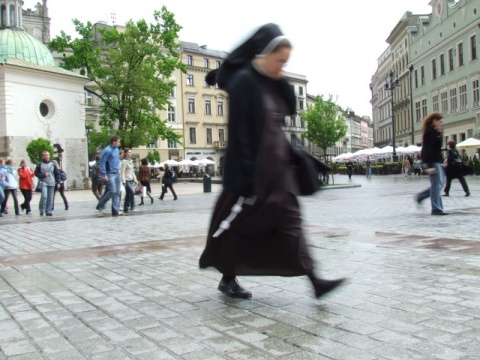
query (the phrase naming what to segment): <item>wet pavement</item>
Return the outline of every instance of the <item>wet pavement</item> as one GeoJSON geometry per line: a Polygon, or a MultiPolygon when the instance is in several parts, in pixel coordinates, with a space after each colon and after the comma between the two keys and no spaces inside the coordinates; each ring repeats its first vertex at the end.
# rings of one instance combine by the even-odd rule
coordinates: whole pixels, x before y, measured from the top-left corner
{"type": "MultiPolygon", "coordinates": [[[[211,212],[221,186],[212,184],[213,193],[202,193],[202,184],[176,183],[179,201],[174,201],[169,193],[163,201],[158,200],[159,184],[153,184],[155,200],[124,216],[114,217],[94,211],[96,203],[90,191],[67,191],[70,207],[66,212],[58,196],[53,217],[40,217],[37,210],[31,215],[4,215],[0,223],[0,359],[328,359],[480,359],[480,232],[478,227],[480,211],[480,177],[466,177],[473,196],[465,198],[458,182],[454,181],[449,197],[443,199],[450,216],[431,216],[428,201],[419,207],[413,200],[414,194],[429,185],[426,177],[415,178],[398,175],[372,178],[354,176],[350,183],[345,176],[335,176],[335,183],[349,185],[341,188],[323,190],[314,196],[301,199],[305,231],[320,274],[325,278],[349,277],[348,285],[317,301],[306,278],[260,277],[241,277],[240,282],[254,294],[251,300],[229,299],[216,290],[220,275],[214,271],[198,270],[198,259],[203,248],[211,212]]],[[[33,203],[37,205],[39,196],[35,194],[33,203]]]]}

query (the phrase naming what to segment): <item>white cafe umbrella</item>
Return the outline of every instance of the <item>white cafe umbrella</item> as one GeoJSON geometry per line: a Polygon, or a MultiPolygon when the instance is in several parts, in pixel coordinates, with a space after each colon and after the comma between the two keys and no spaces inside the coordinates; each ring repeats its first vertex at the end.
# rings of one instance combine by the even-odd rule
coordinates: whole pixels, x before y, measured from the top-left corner
{"type": "Polygon", "coordinates": [[[199,161],[199,164],[202,165],[214,165],[215,163],[216,162],[209,159],[205,158],[207,159],[203,159],[199,161]]]}
{"type": "Polygon", "coordinates": [[[169,160],[164,161],[162,164],[166,164],[170,166],[177,166],[180,164],[177,161],[169,159],[169,160]]]}
{"type": "Polygon", "coordinates": [[[456,145],[457,148],[480,148],[480,140],[473,138],[469,138],[457,144],[456,145]]]}
{"type": "Polygon", "coordinates": [[[188,159],[183,159],[185,160],[181,160],[178,164],[178,165],[183,166],[189,166],[193,165],[193,161],[192,161],[188,159]]]}

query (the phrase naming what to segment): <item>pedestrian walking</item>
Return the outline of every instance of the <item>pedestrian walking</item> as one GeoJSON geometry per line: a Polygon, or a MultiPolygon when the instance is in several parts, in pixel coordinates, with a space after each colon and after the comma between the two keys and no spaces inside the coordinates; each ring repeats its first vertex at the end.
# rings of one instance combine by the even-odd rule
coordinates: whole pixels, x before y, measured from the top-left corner
{"type": "Polygon", "coordinates": [[[444,191],[444,196],[449,196],[450,187],[453,179],[458,179],[465,193],[466,197],[470,196],[470,192],[466,181],[463,175],[463,161],[456,147],[456,142],[452,140],[448,141],[447,162],[447,166],[445,169],[447,181],[444,191]]]}
{"type": "Polygon", "coordinates": [[[53,203],[55,188],[60,186],[60,174],[58,169],[56,165],[50,159],[50,155],[49,151],[42,151],[42,161],[38,163],[35,169],[35,175],[39,180],[41,187],[41,196],[39,204],[40,217],[46,214],[46,216],[52,216],[53,207],[53,203]]]}
{"type": "Polygon", "coordinates": [[[112,136],[110,140],[110,144],[103,150],[100,159],[100,168],[102,172],[104,181],[107,182],[107,188],[104,194],[98,203],[96,209],[103,212],[105,208],[105,204],[110,200],[112,201],[112,216],[116,216],[120,215],[120,188],[121,184],[120,175],[120,166],[119,147],[121,144],[121,139],[117,136],[112,136]]]}
{"type": "Polygon", "coordinates": [[[347,170],[347,174],[349,179],[351,179],[353,172],[353,168],[354,166],[351,160],[349,160],[346,164],[347,170]]]}
{"type": "Polygon", "coordinates": [[[26,214],[30,215],[32,212],[30,203],[32,199],[34,185],[33,182],[34,172],[28,165],[27,160],[21,160],[19,169],[18,167],[19,187],[24,198],[24,202],[20,206],[21,210],[25,210],[26,214]]]}
{"type": "Polygon", "coordinates": [[[205,249],[199,261],[200,268],[214,267],[223,274],[217,289],[229,297],[248,298],[252,296],[251,292],[242,287],[237,279],[238,275],[308,276],[313,284],[315,296],[319,297],[338,286],[343,280],[328,281],[317,278],[314,272],[314,264],[307,247],[302,229],[299,204],[296,197],[299,192],[299,186],[293,166],[293,150],[282,129],[286,115],[296,113],[295,97],[291,87],[283,76],[282,68],[287,63],[292,45],[275,24],[266,24],[244,43],[230,54],[218,70],[208,73],[206,81],[212,86],[218,83],[218,87],[227,91],[229,98],[229,139],[223,173],[223,191],[214,209],[205,249]]]}
{"type": "Polygon", "coordinates": [[[121,175],[122,183],[125,188],[125,198],[123,208],[123,212],[134,211],[135,207],[135,193],[134,186],[138,183],[135,173],[134,164],[131,158],[132,156],[132,150],[129,148],[124,148],[124,157],[121,161],[121,175]]]}
{"type": "Polygon", "coordinates": [[[13,198],[15,215],[21,215],[18,200],[17,193],[18,185],[18,181],[16,177],[17,171],[14,165],[14,161],[12,159],[8,159],[5,166],[6,170],[6,175],[4,183],[4,199],[1,204],[1,208],[0,212],[4,214],[8,214],[8,211],[6,210],[8,202],[10,196],[13,198]]]}
{"type": "Polygon", "coordinates": [[[100,156],[96,154],[95,159],[95,163],[92,165],[91,170],[92,192],[97,199],[98,200],[100,200],[103,194],[104,188],[106,184],[103,179],[103,176],[101,172],[100,165],[100,156]]]}
{"type": "Polygon", "coordinates": [[[416,175],[420,176],[422,171],[422,162],[419,154],[418,153],[413,161],[413,173],[414,177],[416,175]]]}
{"type": "Polygon", "coordinates": [[[438,112],[434,112],[425,117],[422,125],[423,137],[421,156],[422,161],[425,167],[424,171],[429,175],[430,181],[430,187],[419,193],[414,197],[419,204],[429,196],[431,201],[431,215],[449,215],[444,210],[441,193],[444,183],[445,176],[443,167],[442,146],[442,133],[443,115],[438,112]]]}
{"type": "Polygon", "coordinates": [[[164,196],[168,189],[170,189],[170,191],[174,197],[173,201],[178,199],[178,198],[173,188],[173,185],[174,175],[168,164],[164,164],[164,173],[162,181],[163,182],[162,191],[162,192],[159,199],[163,201],[164,196]]]}
{"type": "Polygon", "coordinates": [[[62,169],[61,168],[56,160],[53,160],[53,162],[59,170],[59,174],[60,180],[59,187],[58,185],[55,189],[52,210],[54,210],[55,198],[56,193],[59,192],[64,204],[65,210],[69,210],[69,206],[68,201],[65,194],[65,181],[67,180],[67,176],[66,172],[62,169]]]}
{"type": "MultiPolygon", "coordinates": [[[[6,176],[6,170],[5,163],[3,159],[0,159],[0,204],[3,203],[4,199],[5,199],[4,190],[4,183],[6,176]]],[[[0,217],[3,217],[3,212],[0,211],[0,217]]]]}
{"type": "Polygon", "coordinates": [[[139,169],[139,179],[141,184],[144,188],[144,192],[141,196],[141,205],[144,205],[144,193],[150,198],[151,202],[152,205],[154,201],[154,200],[152,196],[151,195],[151,190],[150,179],[151,175],[150,169],[148,166],[148,160],[145,158],[141,160],[141,165],[139,169]]]}
{"type": "Polygon", "coordinates": [[[410,173],[411,164],[410,160],[409,155],[406,155],[406,156],[403,161],[403,171],[406,178],[410,173]]]}
{"type": "Polygon", "coordinates": [[[371,178],[371,171],[372,173],[371,165],[371,161],[369,156],[367,156],[366,165],[366,174],[367,178],[371,178]]]}

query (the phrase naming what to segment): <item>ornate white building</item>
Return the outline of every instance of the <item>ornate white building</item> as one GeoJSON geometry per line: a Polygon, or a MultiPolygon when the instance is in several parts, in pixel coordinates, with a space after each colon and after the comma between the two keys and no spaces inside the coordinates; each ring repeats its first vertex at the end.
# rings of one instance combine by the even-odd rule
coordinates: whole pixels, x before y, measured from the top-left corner
{"type": "Polygon", "coordinates": [[[40,137],[48,139],[54,144],[59,144],[64,150],[60,159],[62,168],[68,173],[67,187],[84,188],[86,184],[87,157],[86,148],[84,101],[84,85],[88,82],[88,78],[56,66],[52,54],[42,41],[49,41],[43,37],[49,34],[49,20],[46,11],[46,0],[43,1],[43,6],[38,4],[35,12],[22,10],[23,0],[2,0],[0,9],[0,158],[12,158],[18,164],[21,159],[29,160],[26,150],[27,143],[40,137]],[[29,29],[32,34],[36,34],[41,40],[26,32],[23,26],[24,18],[28,19],[29,29]]]}

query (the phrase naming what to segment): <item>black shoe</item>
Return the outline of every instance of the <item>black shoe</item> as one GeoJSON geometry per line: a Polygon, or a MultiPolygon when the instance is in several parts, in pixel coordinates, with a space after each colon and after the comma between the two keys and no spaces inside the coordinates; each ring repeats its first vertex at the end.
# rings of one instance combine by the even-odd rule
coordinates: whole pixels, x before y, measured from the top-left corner
{"type": "Polygon", "coordinates": [[[446,193],[441,196],[448,197],[449,197],[449,194],[447,193],[446,193]]]}
{"type": "Polygon", "coordinates": [[[40,216],[43,216],[44,214],[44,212],[42,211],[40,211],[40,216]]]}
{"type": "Polygon", "coordinates": [[[47,216],[53,216],[51,212],[47,212],[46,215],[47,216]]]}
{"type": "Polygon", "coordinates": [[[345,280],[345,279],[330,280],[316,279],[314,283],[315,297],[319,298],[324,295],[333,290],[342,284],[345,280]]]}
{"type": "Polygon", "coordinates": [[[421,205],[422,201],[423,200],[419,198],[417,194],[414,198],[418,205],[421,205]]]}
{"type": "Polygon", "coordinates": [[[467,192],[465,195],[465,197],[469,197],[470,196],[470,192],[467,192]]]}
{"type": "Polygon", "coordinates": [[[241,286],[236,278],[230,281],[231,282],[225,283],[222,279],[220,282],[218,286],[218,290],[219,290],[229,297],[238,298],[250,298],[252,295],[252,293],[241,286]]]}
{"type": "Polygon", "coordinates": [[[65,210],[68,210],[69,209],[69,205],[65,205],[65,210]]]}
{"type": "Polygon", "coordinates": [[[20,204],[20,208],[23,210],[25,210],[25,205],[24,204],[20,204]]]}
{"type": "Polygon", "coordinates": [[[154,200],[155,199],[151,198],[151,204],[153,204],[154,200]]]}
{"type": "Polygon", "coordinates": [[[177,200],[179,198],[177,197],[176,197],[172,200],[177,200]]]}
{"type": "Polygon", "coordinates": [[[143,202],[138,204],[140,206],[145,204],[143,202]]]}
{"type": "Polygon", "coordinates": [[[432,212],[431,215],[439,215],[437,216],[449,215],[449,213],[443,212],[432,212]]]}

